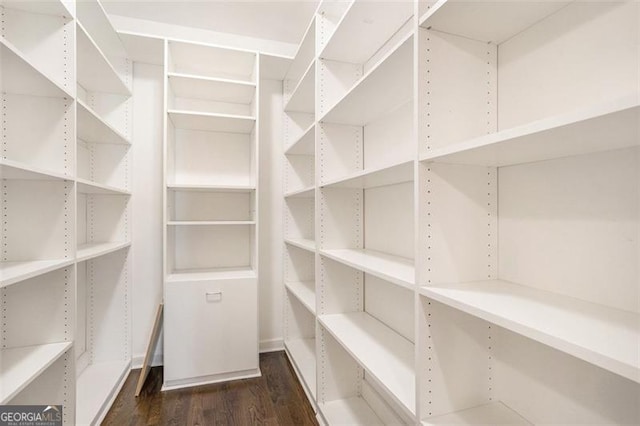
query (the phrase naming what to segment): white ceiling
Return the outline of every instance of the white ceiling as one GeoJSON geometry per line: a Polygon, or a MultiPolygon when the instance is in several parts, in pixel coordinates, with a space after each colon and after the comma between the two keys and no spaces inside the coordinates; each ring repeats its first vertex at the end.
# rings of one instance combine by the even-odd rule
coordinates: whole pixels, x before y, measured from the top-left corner
{"type": "Polygon", "coordinates": [[[254,1],[232,0],[101,0],[106,11],[111,14],[203,29],[296,44],[299,43],[317,5],[317,0],[260,0],[254,1]]]}

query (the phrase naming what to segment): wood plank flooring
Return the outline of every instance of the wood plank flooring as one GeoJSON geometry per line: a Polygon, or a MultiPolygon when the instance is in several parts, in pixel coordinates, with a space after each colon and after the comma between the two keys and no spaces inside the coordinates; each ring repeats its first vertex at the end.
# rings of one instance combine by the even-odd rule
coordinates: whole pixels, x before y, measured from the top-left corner
{"type": "Polygon", "coordinates": [[[314,412],[284,352],[283,351],[260,354],[260,365],[262,377],[164,392],[160,391],[162,383],[162,367],[153,367],[140,397],[135,398],[135,389],[140,370],[133,369],[102,425],[222,425],[226,426],[237,425],[317,425],[314,412]]]}

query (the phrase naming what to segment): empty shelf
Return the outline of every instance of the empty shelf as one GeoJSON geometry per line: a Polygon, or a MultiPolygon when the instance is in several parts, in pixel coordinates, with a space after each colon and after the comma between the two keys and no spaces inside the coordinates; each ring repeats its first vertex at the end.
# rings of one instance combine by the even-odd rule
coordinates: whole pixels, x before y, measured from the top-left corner
{"type": "Polygon", "coordinates": [[[0,262],[0,287],[8,286],[17,282],[32,278],[73,264],[73,260],[69,259],[57,259],[53,260],[42,260],[11,262],[0,262]]]}
{"type": "Polygon", "coordinates": [[[300,137],[296,140],[285,150],[285,154],[300,155],[315,155],[315,123],[306,129],[300,137]]]}
{"type": "Polygon", "coordinates": [[[297,300],[304,306],[314,315],[316,311],[316,304],[315,285],[314,281],[307,281],[299,282],[293,281],[289,281],[284,283],[289,292],[294,295],[297,300]]]}
{"type": "Polygon", "coordinates": [[[92,242],[94,243],[89,243],[80,245],[77,250],[76,259],[79,262],[88,260],[104,255],[111,253],[126,247],[128,247],[132,244],[129,242],[108,242],[98,243],[92,242]]]}
{"type": "Polygon", "coordinates": [[[255,190],[255,185],[231,185],[219,184],[185,183],[170,183],[166,185],[170,190],[191,191],[201,191],[224,192],[251,192],[255,190]]]}
{"type": "Polygon", "coordinates": [[[557,294],[499,280],[492,280],[437,287],[424,287],[420,290],[423,295],[444,304],[500,326],[634,381],[640,383],[640,315],[604,306],[557,294]]]}
{"type": "Polygon", "coordinates": [[[177,110],[169,110],[168,114],[175,127],[180,129],[197,130],[216,132],[250,134],[254,127],[255,121],[254,117],[234,115],[196,112],[177,110]]]}
{"type": "Polygon", "coordinates": [[[168,283],[211,280],[256,278],[256,271],[248,267],[244,268],[220,268],[204,269],[182,270],[177,270],[168,275],[166,279],[168,283]]]}
{"type": "Polygon", "coordinates": [[[364,272],[404,287],[413,289],[415,280],[415,272],[413,260],[392,255],[368,249],[326,249],[319,252],[324,256],[364,272]]]}
{"type": "Polygon", "coordinates": [[[522,426],[531,424],[514,411],[500,402],[494,402],[475,407],[439,416],[429,418],[422,421],[422,426],[468,425],[501,425],[522,426]]]}
{"type": "Polygon", "coordinates": [[[77,183],[77,189],[79,193],[93,194],[116,195],[130,195],[130,192],[124,189],[114,187],[106,185],[101,184],[87,180],[78,178],[76,179],[77,183]]]}
{"type": "Polygon", "coordinates": [[[166,225],[173,226],[229,226],[250,225],[254,225],[257,223],[254,221],[169,221],[166,225]]]}
{"type": "Polygon", "coordinates": [[[168,76],[169,83],[175,97],[197,99],[240,104],[249,104],[253,101],[256,91],[256,85],[250,82],[234,80],[204,77],[187,74],[173,73],[169,73],[168,76]]]}
{"type": "Polygon", "coordinates": [[[82,100],[78,99],[77,118],[77,126],[78,137],[86,142],[130,145],[129,139],[118,130],[104,120],[93,111],[90,107],[85,104],[82,100]]]}
{"type": "Polygon", "coordinates": [[[368,426],[381,425],[385,425],[382,421],[373,411],[363,398],[358,397],[349,398],[327,402],[323,404],[319,404],[319,408],[322,415],[329,425],[364,425],[368,426]]]}
{"type": "Polygon", "coordinates": [[[295,246],[302,249],[314,252],[315,250],[315,242],[314,240],[298,238],[292,239],[294,238],[285,238],[285,243],[288,244],[295,246]]]}
{"type": "Polygon", "coordinates": [[[8,8],[21,10],[32,13],[56,16],[64,16],[68,17],[72,15],[63,2],[59,0],[39,1],[9,0],[0,0],[0,5],[8,8]]]}
{"type": "Polygon", "coordinates": [[[291,61],[284,79],[292,81],[296,85],[301,78],[308,69],[309,63],[313,62],[315,56],[316,40],[316,21],[314,17],[307,28],[298,47],[293,59],[291,61]]]}
{"type": "Polygon", "coordinates": [[[325,182],[320,185],[323,187],[354,188],[361,188],[365,189],[414,181],[414,172],[413,161],[407,161],[398,164],[370,170],[362,170],[345,177],[325,182]]]}
{"type": "Polygon", "coordinates": [[[414,416],[415,410],[414,344],[381,322],[365,312],[355,312],[355,313],[323,315],[317,318],[323,326],[365,370],[376,382],[380,387],[387,390],[390,395],[409,417],[414,416]]]}
{"type": "Polygon", "coordinates": [[[119,390],[121,384],[125,378],[129,371],[130,365],[129,361],[114,361],[112,362],[103,362],[90,365],[80,374],[77,380],[76,387],[77,402],[76,403],[76,424],[83,425],[94,424],[99,416],[105,411],[119,390]]]}
{"type": "Polygon", "coordinates": [[[0,404],[6,404],[21,391],[25,388],[44,371],[67,351],[72,346],[71,342],[56,343],[14,348],[2,349],[0,353],[1,362],[0,367],[0,404]]]}
{"type": "Polygon", "coordinates": [[[297,112],[314,113],[315,109],[315,61],[312,61],[308,68],[294,89],[289,100],[285,106],[285,111],[290,112],[297,112]]]}
{"type": "Polygon", "coordinates": [[[285,341],[285,346],[294,365],[301,376],[307,388],[315,398],[316,392],[316,364],[315,343],[315,339],[311,338],[312,339],[297,339],[285,341]]]}
{"type": "Polygon", "coordinates": [[[289,192],[284,195],[284,197],[289,198],[313,198],[315,195],[315,188],[316,187],[312,186],[310,187],[304,188],[294,191],[289,192]]]}
{"type": "Polygon", "coordinates": [[[492,166],[498,167],[617,149],[640,145],[638,134],[638,123],[640,119],[640,107],[636,96],[569,114],[540,120],[521,126],[501,131],[496,133],[440,148],[423,156],[421,160],[448,163],[492,166]]]}
{"type": "Polygon", "coordinates": [[[31,180],[70,180],[74,179],[70,176],[65,175],[61,173],[50,171],[35,167],[19,162],[0,158],[0,179],[31,180]]]}

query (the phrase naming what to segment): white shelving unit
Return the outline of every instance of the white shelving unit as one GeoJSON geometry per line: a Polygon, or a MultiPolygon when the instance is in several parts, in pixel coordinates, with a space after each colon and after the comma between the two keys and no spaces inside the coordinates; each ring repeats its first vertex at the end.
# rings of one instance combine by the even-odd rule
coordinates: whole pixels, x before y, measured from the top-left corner
{"type": "Polygon", "coordinates": [[[257,316],[258,272],[258,195],[259,111],[259,55],[254,52],[236,50],[165,39],[165,165],[164,260],[165,280],[164,389],[168,389],[260,375],[258,363],[258,320],[257,316]],[[223,325],[231,321],[238,327],[232,331],[223,325]]]}

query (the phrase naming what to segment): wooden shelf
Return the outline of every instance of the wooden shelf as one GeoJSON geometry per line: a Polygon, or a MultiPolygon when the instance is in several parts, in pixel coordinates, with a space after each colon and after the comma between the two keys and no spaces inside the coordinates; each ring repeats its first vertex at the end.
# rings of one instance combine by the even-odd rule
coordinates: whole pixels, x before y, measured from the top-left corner
{"type": "Polygon", "coordinates": [[[119,250],[130,246],[132,242],[107,242],[97,243],[96,242],[83,244],[78,246],[76,256],[76,261],[80,262],[96,258],[119,250]]]}
{"type": "Polygon", "coordinates": [[[235,279],[257,278],[256,271],[247,266],[243,268],[219,268],[205,269],[183,270],[177,270],[168,275],[166,279],[166,283],[172,283],[196,281],[235,279]]]}
{"type": "Polygon", "coordinates": [[[285,155],[315,155],[315,123],[308,128],[304,131],[302,135],[291,144],[285,151],[285,155]]]}
{"type": "Polygon", "coordinates": [[[130,366],[130,361],[115,361],[111,362],[102,362],[90,365],[78,376],[76,384],[76,424],[83,425],[94,424],[100,415],[106,410],[113,399],[120,389],[120,387],[129,372],[130,366]]]}
{"type": "Polygon", "coordinates": [[[315,339],[311,338],[312,339],[296,339],[286,340],[284,344],[287,351],[292,362],[299,374],[302,378],[305,385],[308,390],[315,399],[316,392],[316,364],[315,343],[315,339]]]}
{"type": "Polygon", "coordinates": [[[7,93],[36,96],[73,99],[74,97],[69,91],[49,77],[44,73],[4,37],[0,37],[0,56],[2,60],[0,63],[0,70],[2,73],[2,91],[7,93]]]}
{"type": "Polygon", "coordinates": [[[422,421],[423,426],[467,425],[504,425],[519,426],[532,425],[526,420],[507,406],[500,402],[493,402],[487,404],[439,416],[428,418],[422,421]]]}
{"type": "Polygon", "coordinates": [[[9,348],[0,350],[0,358],[2,362],[0,365],[0,404],[7,404],[14,397],[24,389],[68,350],[72,347],[72,342],[55,343],[15,348],[9,348]]]}
{"type": "Polygon", "coordinates": [[[255,191],[256,187],[253,185],[225,185],[188,183],[185,184],[181,183],[170,183],[166,185],[169,190],[192,191],[198,191],[225,192],[250,192],[255,191]]]}
{"type": "Polygon", "coordinates": [[[570,1],[539,2],[535,1],[509,2],[463,2],[440,0],[420,18],[420,26],[481,41],[499,44],[519,33],[566,6],[570,1]]]}
{"type": "Polygon", "coordinates": [[[169,226],[247,226],[254,225],[257,223],[254,221],[168,221],[167,224],[169,226]]]}
{"type": "Polygon", "coordinates": [[[397,109],[411,100],[413,96],[413,78],[412,74],[413,52],[413,35],[402,40],[396,47],[365,75],[339,100],[328,111],[320,120],[322,122],[363,126],[397,109]]]}
{"type": "Polygon", "coordinates": [[[84,89],[94,92],[103,92],[130,96],[131,92],[105,55],[81,24],[77,21],[77,29],[76,33],[77,41],[77,78],[78,82],[84,89]]]}
{"type": "Polygon", "coordinates": [[[200,99],[212,101],[242,104],[249,104],[253,101],[256,91],[256,84],[245,81],[204,77],[189,74],[175,73],[168,73],[168,80],[175,97],[183,98],[200,99]]]}
{"type": "Polygon", "coordinates": [[[313,198],[315,195],[315,188],[316,187],[312,186],[289,192],[284,195],[285,198],[313,198]]]}
{"type": "Polygon", "coordinates": [[[351,63],[364,63],[374,55],[413,15],[413,5],[409,2],[382,2],[354,1],[339,22],[335,31],[320,54],[320,58],[351,63]]]}
{"type": "Polygon", "coordinates": [[[0,270],[1,274],[0,287],[4,287],[28,279],[68,266],[74,263],[74,261],[70,259],[55,259],[53,260],[16,261],[14,262],[0,262],[0,270]]]}
{"type": "Polygon", "coordinates": [[[384,422],[377,416],[363,398],[359,397],[353,397],[344,399],[330,401],[319,405],[320,412],[329,425],[335,424],[372,426],[377,425],[383,426],[384,422]]]}
{"type": "Polygon", "coordinates": [[[70,176],[60,173],[46,170],[35,167],[19,162],[0,158],[0,179],[15,180],[53,180],[57,181],[70,180],[74,179],[70,176]]]}
{"type": "Polygon", "coordinates": [[[287,112],[296,112],[315,113],[315,61],[312,61],[308,68],[293,91],[289,100],[285,106],[284,110],[287,112]]]}
{"type": "Polygon", "coordinates": [[[1,0],[0,5],[9,9],[15,9],[37,14],[51,15],[53,16],[70,17],[71,14],[63,2],[59,0],[37,1],[11,0],[1,0]]]}
{"type": "Polygon", "coordinates": [[[413,260],[392,255],[368,249],[322,249],[319,254],[339,262],[351,267],[409,289],[413,289],[415,280],[415,270],[413,260]]]}
{"type": "Polygon", "coordinates": [[[123,189],[101,184],[84,179],[77,178],[77,189],[79,193],[93,194],[116,195],[130,195],[129,191],[123,189]]]}
{"type": "Polygon", "coordinates": [[[639,383],[640,382],[640,315],[576,299],[570,297],[498,280],[492,280],[437,287],[422,287],[420,291],[422,295],[512,331],[639,383]]]}
{"type": "Polygon", "coordinates": [[[374,169],[358,171],[340,179],[331,180],[321,184],[322,188],[360,188],[365,189],[407,182],[412,182],[414,179],[414,172],[413,161],[406,161],[394,165],[382,167],[374,169]]]}
{"type": "Polygon", "coordinates": [[[90,143],[100,143],[130,145],[130,139],[104,120],[94,111],[80,99],[78,99],[77,118],[77,128],[78,138],[90,143]]]}
{"type": "Polygon", "coordinates": [[[415,415],[415,383],[414,360],[414,345],[406,339],[380,321],[365,312],[352,312],[354,313],[323,315],[318,317],[321,324],[365,370],[377,384],[388,392],[390,397],[398,404],[409,417],[415,415]]]}
{"type": "Polygon", "coordinates": [[[285,243],[306,250],[313,252],[315,252],[315,242],[314,240],[298,238],[292,239],[294,238],[285,238],[285,243]]]}
{"type": "Polygon", "coordinates": [[[287,71],[285,79],[291,81],[297,85],[301,78],[308,69],[310,63],[314,62],[316,43],[316,22],[315,15],[307,28],[301,42],[287,71]]]}
{"type": "Polygon", "coordinates": [[[306,281],[302,282],[290,281],[285,282],[285,286],[295,297],[301,304],[315,316],[316,310],[316,304],[315,285],[314,281],[306,281]]]}
{"type": "Polygon", "coordinates": [[[196,130],[233,133],[250,134],[254,128],[255,122],[255,117],[223,114],[206,113],[178,110],[169,110],[168,114],[175,127],[179,129],[196,130]]]}
{"type": "Polygon", "coordinates": [[[637,124],[640,120],[640,106],[637,96],[609,103],[573,113],[545,119],[441,148],[422,156],[422,160],[447,163],[492,166],[498,167],[617,149],[640,145],[637,124]]]}

